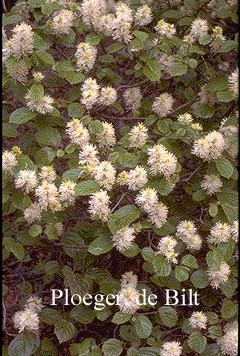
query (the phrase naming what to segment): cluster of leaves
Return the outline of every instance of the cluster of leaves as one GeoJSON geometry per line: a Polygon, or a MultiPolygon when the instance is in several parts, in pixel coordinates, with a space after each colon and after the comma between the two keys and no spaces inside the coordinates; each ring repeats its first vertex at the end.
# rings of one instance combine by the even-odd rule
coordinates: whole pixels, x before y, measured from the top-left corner
{"type": "MultiPolygon", "coordinates": [[[[16,59],[8,58],[3,73],[3,126],[4,150],[18,145],[22,151],[13,177],[23,168],[38,171],[41,166],[52,165],[57,173],[59,181],[70,180],[77,182],[75,206],[58,213],[47,212],[40,223],[27,226],[22,213],[31,203],[31,196],[15,189],[13,178],[3,175],[3,210],[4,220],[3,261],[5,278],[3,296],[5,307],[4,328],[6,332],[4,354],[12,356],[45,355],[156,356],[163,342],[177,338],[183,346],[183,355],[222,355],[215,340],[222,336],[224,324],[236,318],[236,285],[237,269],[234,254],[236,244],[232,240],[213,246],[204,241],[201,251],[189,253],[184,244],[178,241],[179,263],[175,266],[166,261],[163,256],[155,255],[154,247],[161,236],[175,234],[177,224],[183,220],[194,220],[203,239],[208,236],[210,228],[219,221],[231,224],[237,219],[237,178],[236,161],[227,151],[218,159],[210,163],[204,162],[191,154],[190,150],[196,136],[195,130],[181,126],[177,119],[179,115],[189,111],[204,128],[198,137],[218,128],[223,118],[228,117],[228,124],[236,124],[236,101],[228,87],[228,77],[235,69],[237,44],[236,31],[236,6],[217,10],[207,6],[207,0],[192,0],[163,2],[155,0],[151,3],[154,21],[146,27],[133,29],[133,40],[128,44],[121,43],[90,29],[78,17],[68,35],[55,36],[50,30],[48,22],[55,12],[62,9],[61,3],[41,0],[18,1],[8,14],[3,16],[3,24],[7,34],[21,20],[31,24],[34,32],[34,53],[24,59],[29,71],[26,85],[12,79],[8,69],[16,64],[16,59]],[[104,158],[111,162],[118,171],[133,169],[139,164],[145,166],[147,149],[155,143],[161,143],[178,158],[177,172],[170,179],[149,177],[148,186],[155,188],[169,209],[168,221],[160,230],[151,224],[134,204],[134,195],[124,187],[116,187],[110,191],[112,206],[117,206],[104,225],[98,220],[91,220],[87,211],[89,195],[99,190],[99,185],[91,178],[82,176],[78,164],[79,149],[65,135],[65,127],[71,118],[78,118],[89,130],[93,138],[103,130],[102,121],[113,122],[118,142],[104,158]],[[13,338],[14,329],[11,319],[14,312],[20,309],[31,294],[39,295],[48,305],[52,288],[69,288],[72,294],[98,293],[109,294],[119,290],[121,274],[130,270],[138,275],[139,288],[163,297],[163,288],[199,290],[201,309],[208,316],[208,328],[202,332],[192,329],[187,321],[194,309],[169,307],[158,304],[156,309],[145,306],[133,316],[121,313],[116,306],[97,311],[85,305],[63,307],[62,302],[56,307],[45,307],[40,314],[41,325],[39,335],[25,331],[13,338]],[[118,99],[110,108],[97,107],[87,111],[81,103],[81,83],[88,77],[96,78],[102,85],[111,85],[117,90],[118,99]],[[196,17],[206,18],[210,26],[221,25],[227,40],[213,53],[210,46],[211,38],[205,36],[188,51],[181,40],[196,17]],[[111,235],[134,222],[140,222],[142,229],[132,247],[123,253],[117,252],[112,243],[111,235]],[[98,48],[98,56],[93,70],[86,74],[76,70],[76,46],[82,40],[98,48]],[[54,97],[54,110],[46,115],[31,111],[26,106],[25,94],[34,88],[54,97]],[[159,119],[152,111],[152,101],[163,92],[172,93],[175,99],[174,110],[167,118],[159,119]],[[231,266],[230,279],[215,292],[210,285],[206,272],[208,268],[217,268],[223,260],[231,266]],[[142,148],[134,150],[129,147],[128,134],[132,126],[140,120],[149,129],[150,139],[142,148]],[[143,94],[141,108],[134,115],[124,105],[122,94],[128,87],[140,87],[143,94]],[[152,45],[155,34],[154,26],[161,18],[172,23],[178,28],[174,37],[152,45]],[[206,173],[220,175],[223,182],[222,191],[210,197],[202,190],[200,183],[206,173]],[[162,70],[158,57],[160,52],[174,57],[175,62],[167,75],[162,70]],[[32,71],[41,71],[45,76],[40,86],[33,83],[32,71]],[[204,85],[210,99],[208,103],[200,101],[198,95],[204,85]],[[59,239],[54,229],[55,222],[62,222],[65,230],[59,239]],[[45,225],[53,226],[46,235],[45,225]]],[[[138,1],[129,1],[134,10],[140,5],[138,1]]],[[[236,146],[236,136],[231,144],[236,146]]]]}

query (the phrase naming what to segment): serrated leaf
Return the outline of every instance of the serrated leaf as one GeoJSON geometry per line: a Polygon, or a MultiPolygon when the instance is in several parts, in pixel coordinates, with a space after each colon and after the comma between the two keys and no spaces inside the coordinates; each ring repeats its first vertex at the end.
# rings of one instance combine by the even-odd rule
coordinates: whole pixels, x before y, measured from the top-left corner
{"type": "Polygon", "coordinates": [[[61,136],[58,129],[57,128],[47,127],[46,128],[39,130],[36,134],[36,140],[39,145],[46,146],[52,146],[56,147],[60,145],[61,141],[61,136]]]}
{"type": "Polygon", "coordinates": [[[18,125],[21,124],[25,123],[31,120],[38,115],[37,114],[36,112],[33,112],[26,108],[21,108],[16,110],[15,110],[11,115],[9,119],[9,123],[18,124],[18,125]]]}
{"type": "Polygon", "coordinates": [[[190,348],[194,351],[198,353],[202,353],[204,350],[207,344],[207,340],[205,336],[203,336],[199,331],[195,331],[189,336],[188,340],[188,344],[190,348]]]}
{"type": "Polygon", "coordinates": [[[231,301],[226,301],[222,306],[221,310],[221,314],[223,319],[227,319],[228,320],[236,316],[238,312],[238,308],[237,304],[231,301]]]}
{"type": "Polygon", "coordinates": [[[172,76],[179,76],[183,75],[187,73],[188,67],[186,64],[182,63],[179,63],[177,62],[175,63],[170,67],[169,72],[172,76]]]}
{"type": "Polygon", "coordinates": [[[100,236],[91,243],[88,248],[88,252],[92,254],[97,256],[108,252],[113,248],[113,246],[111,238],[107,236],[100,236]]]}
{"type": "Polygon", "coordinates": [[[221,176],[228,179],[231,177],[234,171],[234,167],[232,165],[230,161],[224,158],[219,158],[215,160],[215,164],[218,171],[221,176]]]}
{"type": "Polygon", "coordinates": [[[100,185],[94,180],[86,180],[88,181],[83,181],[78,183],[75,188],[76,197],[77,196],[87,196],[92,194],[100,190],[100,185]]]}
{"type": "Polygon", "coordinates": [[[202,289],[208,286],[209,284],[208,277],[205,271],[201,270],[196,270],[198,271],[194,271],[190,278],[193,285],[196,288],[202,289]]]}
{"type": "Polygon", "coordinates": [[[103,355],[106,356],[118,356],[122,353],[123,349],[123,346],[121,341],[117,339],[111,338],[104,342],[104,343],[102,347],[103,355]]]}
{"type": "Polygon", "coordinates": [[[57,321],[54,326],[54,332],[57,337],[60,344],[67,341],[71,340],[74,336],[77,330],[76,329],[72,322],[63,319],[58,321],[57,321]]]}
{"type": "Polygon", "coordinates": [[[176,279],[181,282],[183,281],[187,281],[189,278],[189,274],[188,272],[189,268],[187,271],[186,267],[182,266],[176,266],[175,271],[175,273],[174,274],[176,279]]]}
{"type": "Polygon", "coordinates": [[[110,230],[113,234],[123,228],[130,225],[133,222],[138,219],[140,215],[140,211],[137,209],[135,205],[126,205],[115,212],[111,214],[109,214],[108,221],[108,226],[110,230]]]}
{"type": "Polygon", "coordinates": [[[31,237],[35,237],[41,234],[42,233],[42,229],[41,225],[37,224],[33,224],[28,231],[28,232],[31,237]]]}
{"type": "Polygon", "coordinates": [[[55,61],[52,55],[49,53],[43,50],[38,50],[34,52],[36,53],[35,54],[41,63],[46,64],[52,66],[55,64],[55,61]]]}
{"type": "Polygon", "coordinates": [[[111,321],[113,321],[111,322],[118,325],[123,324],[130,320],[132,316],[130,315],[132,314],[125,314],[120,311],[116,313],[113,317],[111,321]]]}
{"type": "Polygon", "coordinates": [[[208,252],[206,256],[206,261],[208,266],[210,270],[218,270],[221,264],[224,260],[224,258],[222,252],[218,249],[214,249],[216,250],[210,251],[208,252]]]}
{"type": "Polygon", "coordinates": [[[183,256],[181,260],[181,264],[182,264],[186,266],[191,268],[196,269],[199,267],[197,260],[193,255],[189,254],[188,254],[184,256],[183,256]]]}
{"type": "Polygon", "coordinates": [[[166,277],[170,275],[171,271],[171,264],[167,262],[165,258],[163,256],[159,255],[158,255],[153,258],[152,262],[154,270],[157,275],[158,276],[162,277],[166,277]]]}
{"type": "Polygon", "coordinates": [[[21,261],[23,261],[25,255],[25,251],[23,246],[18,242],[16,241],[11,237],[6,237],[3,241],[4,246],[11,252],[12,252],[17,259],[21,261]]]}
{"type": "Polygon", "coordinates": [[[171,307],[169,306],[163,306],[158,309],[158,311],[159,315],[163,324],[164,325],[170,328],[175,326],[177,324],[178,318],[177,312],[171,307]]]}
{"type": "Polygon", "coordinates": [[[137,335],[141,338],[144,339],[148,338],[151,334],[151,332],[153,327],[151,322],[148,317],[143,315],[140,315],[135,317],[135,327],[137,335]]]}
{"type": "Polygon", "coordinates": [[[81,104],[79,103],[71,103],[68,108],[68,115],[73,118],[78,118],[83,116],[85,112],[85,110],[81,104]]]}
{"type": "Polygon", "coordinates": [[[39,338],[36,334],[28,332],[26,332],[18,335],[12,340],[9,346],[8,350],[9,356],[28,356],[32,355],[34,349],[39,346],[40,341],[39,338]]]}

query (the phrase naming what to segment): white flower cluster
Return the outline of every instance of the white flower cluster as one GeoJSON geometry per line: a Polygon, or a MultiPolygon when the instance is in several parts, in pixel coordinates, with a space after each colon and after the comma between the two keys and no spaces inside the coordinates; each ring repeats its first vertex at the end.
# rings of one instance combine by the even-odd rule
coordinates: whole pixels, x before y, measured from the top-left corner
{"type": "Polygon", "coordinates": [[[131,41],[132,37],[131,30],[132,23],[133,21],[133,17],[131,8],[126,4],[122,2],[120,2],[117,6],[115,19],[113,21],[113,39],[127,43],[131,41]]]}
{"type": "Polygon", "coordinates": [[[164,147],[164,146],[160,144],[158,145],[154,145],[152,148],[148,149],[148,163],[150,167],[150,171],[153,175],[157,175],[162,176],[167,179],[171,177],[175,172],[177,167],[177,158],[164,147]]]}
{"type": "Polygon", "coordinates": [[[59,188],[59,199],[63,206],[63,207],[67,207],[71,205],[74,205],[76,197],[75,192],[76,183],[75,183],[71,181],[65,181],[67,182],[62,182],[59,188]]]}
{"type": "Polygon", "coordinates": [[[135,234],[136,233],[134,228],[129,226],[124,228],[123,228],[118,231],[112,236],[113,246],[115,246],[118,251],[123,252],[131,247],[132,247],[132,243],[136,237],[135,234]]]}
{"type": "Polygon", "coordinates": [[[220,191],[222,186],[223,186],[223,183],[221,179],[218,175],[204,175],[204,179],[203,180],[200,184],[201,188],[205,190],[205,191],[208,195],[212,195],[220,191]]]}
{"type": "Polygon", "coordinates": [[[5,49],[5,54],[7,57],[10,56],[17,57],[15,58],[19,59],[22,57],[28,56],[32,54],[33,53],[34,45],[34,41],[32,27],[24,22],[23,22],[14,27],[12,36],[9,40],[4,43],[5,49]]]}
{"type": "Polygon", "coordinates": [[[71,28],[73,25],[74,16],[73,12],[69,10],[63,9],[53,17],[53,24],[52,26],[55,33],[60,35],[69,33],[71,28]]]}
{"type": "Polygon", "coordinates": [[[31,92],[29,90],[28,92],[25,96],[27,106],[30,110],[34,112],[35,111],[41,114],[45,114],[50,113],[53,111],[53,105],[54,100],[51,96],[47,95],[44,95],[41,99],[37,100],[33,100],[31,96],[31,92]]]}
{"type": "Polygon", "coordinates": [[[106,106],[112,105],[116,100],[117,98],[117,94],[115,89],[111,87],[109,87],[101,88],[101,92],[100,90],[100,86],[98,85],[96,80],[91,78],[87,78],[84,82],[81,89],[82,93],[81,103],[89,110],[96,104],[98,103],[102,104],[106,106]]]}
{"type": "Polygon", "coordinates": [[[100,21],[103,16],[106,15],[107,11],[107,4],[105,0],[83,0],[80,6],[80,10],[83,23],[85,24],[94,30],[97,31],[99,28],[100,21]]]}
{"type": "Polygon", "coordinates": [[[102,161],[102,162],[95,166],[95,167],[92,172],[92,174],[94,178],[101,186],[107,190],[111,190],[116,178],[116,171],[112,164],[108,161],[102,161]]]}
{"type": "Polygon", "coordinates": [[[202,244],[202,240],[198,233],[194,223],[191,221],[184,220],[179,223],[176,230],[176,236],[180,239],[186,244],[186,248],[192,250],[198,250],[200,249],[202,244]]]}
{"type": "Polygon", "coordinates": [[[131,190],[135,191],[141,189],[148,181],[147,174],[146,170],[142,167],[140,166],[136,166],[136,168],[129,171],[130,172],[123,171],[119,174],[118,181],[120,185],[128,185],[128,188],[131,190]]]}
{"type": "Polygon", "coordinates": [[[35,171],[27,170],[20,170],[15,180],[15,187],[18,189],[22,190],[26,193],[28,194],[28,193],[32,192],[37,185],[38,184],[38,180],[37,175],[35,171]]]}
{"type": "Polygon", "coordinates": [[[202,138],[199,139],[195,141],[193,146],[192,153],[197,156],[201,158],[205,161],[209,162],[218,158],[221,156],[226,146],[225,141],[223,134],[217,131],[212,131],[202,138]]]}
{"type": "Polygon", "coordinates": [[[130,142],[130,147],[137,148],[143,146],[146,142],[148,138],[148,131],[147,127],[143,124],[141,123],[139,123],[133,127],[128,134],[130,142]]]}
{"type": "Polygon", "coordinates": [[[210,46],[214,52],[216,50],[223,44],[227,37],[223,36],[223,28],[220,26],[216,26],[213,28],[213,32],[211,36],[212,38],[212,43],[211,41],[210,46]]]}
{"type": "Polygon", "coordinates": [[[179,342],[173,341],[171,342],[165,342],[161,347],[159,356],[180,356],[182,353],[182,347],[179,342]]]}
{"type": "Polygon", "coordinates": [[[108,195],[107,191],[103,190],[101,190],[97,192],[93,194],[92,194],[89,200],[89,213],[90,213],[92,217],[97,216],[102,222],[106,222],[109,214],[110,214],[110,210],[109,206],[110,202],[110,198],[108,195]]]}
{"type": "Polygon", "coordinates": [[[212,244],[219,244],[223,242],[227,242],[230,238],[231,240],[232,231],[231,227],[229,224],[220,222],[218,222],[211,228],[210,232],[210,236],[208,236],[208,242],[212,244]]]}
{"type": "Polygon", "coordinates": [[[13,318],[14,326],[15,328],[19,330],[19,334],[25,330],[36,332],[38,331],[39,327],[39,318],[38,314],[41,310],[43,307],[42,300],[36,297],[30,297],[27,301],[25,306],[23,310],[15,313],[13,318]]]}
{"type": "Polygon", "coordinates": [[[84,171],[91,174],[95,168],[99,163],[98,154],[99,156],[99,154],[95,145],[90,144],[86,144],[88,145],[83,146],[79,154],[79,163],[81,167],[82,167],[84,171]]]}
{"type": "Polygon", "coordinates": [[[235,98],[238,98],[239,92],[239,72],[238,68],[229,76],[228,81],[229,89],[233,94],[235,98]]]}
{"type": "Polygon", "coordinates": [[[74,118],[67,124],[66,133],[69,135],[71,142],[81,147],[85,147],[89,143],[90,137],[88,130],[86,129],[80,121],[79,119],[74,118]]]}
{"type": "Polygon", "coordinates": [[[77,64],[76,62],[77,70],[80,71],[86,71],[86,72],[92,69],[96,60],[97,54],[97,49],[86,42],[82,42],[77,46],[77,50],[75,54],[75,55],[77,59],[77,64]]]}
{"type": "Polygon", "coordinates": [[[195,40],[204,35],[207,35],[208,31],[208,24],[206,20],[199,18],[197,18],[192,22],[190,32],[190,36],[192,36],[195,40]]]}
{"type": "Polygon", "coordinates": [[[132,88],[128,88],[125,92],[124,90],[123,96],[125,103],[126,107],[130,110],[134,111],[139,109],[141,105],[142,95],[141,91],[139,87],[136,87],[132,88]]]}
{"type": "Polygon", "coordinates": [[[231,324],[227,324],[224,329],[225,332],[223,336],[217,340],[217,342],[220,346],[220,348],[223,354],[229,356],[237,356],[238,354],[238,322],[236,321],[231,324]]]}
{"type": "Polygon", "coordinates": [[[17,165],[18,164],[17,157],[15,153],[7,150],[5,150],[2,155],[2,170],[8,174],[13,174],[14,169],[17,165]]]}
{"type": "Polygon", "coordinates": [[[218,269],[216,270],[208,270],[207,273],[210,283],[210,284],[214,289],[218,289],[220,285],[221,285],[227,282],[230,274],[231,274],[231,270],[229,265],[225,262],[222,262],[218,269]]]}
{"type": "Polygon", "coordinates": [[[177,241],[173,238],[170,236],[168,235],[164,237],[160,239],[160,240],[158,243],[157,250],[156,254],[164,255],[168,262],[170,262],[176,264],[178,263],[177,259],[178,253],[176,253],[174,249],[177,244],[177,241]]]}
{"type": "Polygon", "coordinates": [[[178,116],[178,121],[183,125],[189,126],[192,123],[193,119],[193,118],[191,114],[186,112],[187,113],[182,114],[178,116]]]}
{"type": "Polygon", "coordinates": [[[161,96],[156,97],[152,105],[152,109],[154,113],[155,113],[161,118],[167,117],[169,113],[171,113],[174,101],[174,100],[171,94],[167,93],[163,93],[159,95],[161,96]]]}
{"type": "Polygon", "coordinates": [[[111,123],[103,122],[102,121],[103,131],[97,134],[96,137],[97,142],[99,147],[102,149],[107,148],[105,149],[109,149],[111,148],[115,145],[116,141],[115,131],[113,126],[111,123]]]}
{"type": "Polygon", "coordinates": [[[168,209],[163,203],[159,202],[158,201],[157,191],[155,189],[149,188],[145,188],[147,189],[142,189],[137,196],[136,195],[135,201],[137,205],[143,212],[147,213],[149,218],[153,224],[155,224],[157,228],[161,228],[166,222],[167,221],[168,209]]]}
{"type": "Polygon", "coordinates": [[[140,307],[138,301],[139,295],[140,295],[137,289],[137,276],[130,272],[126,272],[122,277],[121,285],[121,289],[119,293],[118,292],[118,297],[119,307],[120,311],[126,314],[135,314],[136,312],[140,307]]]}
{"type": "Polygon", "coordinates": [[[166,21],[162,19],[158,22],[156,27],[155,28],[156,32],[160,34],[161,36],[165,36],[167,38],[171,38],[175,35],[176,31],[174,24],[167,23],[166,21]]]}
{"type": "Polygon", "coordinates": [[[140,7],[139,7],[136,12],[134,16],[135,23],[140,26],[145,26],[152,22],[152,13],[151,9],[148,5],[144,5],[140,7]]]}
{"type": "Polygon", "coordinates": [[[189,322],[192,328],[201,329],[206,329],[207,327],[207,318],[205,314],[201,311],[199,312],[193,312],[190,318],[189,317],[189,322]]]}

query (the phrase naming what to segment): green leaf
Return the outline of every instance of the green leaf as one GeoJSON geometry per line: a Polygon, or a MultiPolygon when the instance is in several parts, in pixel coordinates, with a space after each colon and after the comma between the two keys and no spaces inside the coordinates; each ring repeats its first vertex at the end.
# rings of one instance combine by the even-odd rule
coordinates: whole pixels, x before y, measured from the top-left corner
{"type": "Polygon", "coordinates": [[[108,52],[109,54],[112,53],[116,52],[123,48],[124,46],[123,44],[119,43],[115,43],[113,44],[109,47],[108,52]]]}
{"type": "Polygon", "coordinates": [[[217,93],[217,97],[219,102],[230,102],[235,99],[234,98],[233,93],[228,90],[224,91],[218,91],[217,93]]]}
{"type": "Polygon", "coordinates": [[[86,36],[85,41],[86,42],[92,46],[95,46],[99,44],[102,38],[102,34],[90,34],[86,36]]]}
{"type": "Polygon", "coordinates": [[[22,108],[15,110],[11,115],[9,119],[9,123],[20,124],[26,123],[27,122],[31,120],[38,115],[36,114],[38,113],[33,112],[26,108],[22,108]]]}
{"type": "Polygon", "coordinates": [[[203,119],[210,118],[214,115],[215,111],[215,108],[206,104],[199,104],[199,103],[195,105],[193,104],[192,106],[194,115],[199,118],[205,118],[203,119]]]}
{"type": "Polygon", "coordinates": [[[67,341],[71,340],[74,336],[77,330],[76,329],[72,322],[63,319],[58,321],[57,321],[54,326],[54,332],[57,337],[60,344],[67,341]]]}
{"type": "Polygon", "coordinates": [[[88,127],[89,131],[92,135],[96,135],[101,133],[103,130],[103,126],[101,121],[97,120],[93,120],[89,123],[88,127]]]}
{"type": "Polygon", "coordinates": [[[171,264],[167,262],[165,258],[163,256],[159,255],[158,255],[153,258],[152,262],[154,270],[157,275],[158,276],[162,277],[166,277],[170,275],[171,271],[171,264]]]}
{"type": "Polygon", "coordinates": [[[75,188],[76,197],[77,196],[87,196],[92,194],[96,192],[100,189],[100,185],[94,180],[86,180],[88,181],[83,181],[78,183],[75,188]]]}
{"type": "Polygon", "coordinates": [[[113,317],[111,321],[113,321],[111,322],[118,325],[123,324],[130,320],[132,316],[130,315],[132,314],[125,314],[120,311],[116,313],[113,317]]]}
{"type": "Polygon", "coordinates": [[[215,204],[210,204],[209,210],[207,211],[209,211],[209,215],[212,217],[216,216],[218,212],[218,206],[215,204]]]}
{"type": "Polygon", "coordinates": [[[146,77],[151,81],[158,81],[160,78],[160,73],[157,74],[150,69],[148,68],[150,67],[143,67],[143,72],[146,77]]]}
{"type": "Polygon", "coordinates": [[[61,143],[61,136],[58,129],[56,128],[49,127],[45,127],[37,132],[36,135],[36,140],[39,145],[46,146],[51,146],[58,147],[61,143]]]}
{"type": "Polygon", "coordinates": [[[163,324],[164,325],[170,328],[174,327],[177,324],[178,318],[177,312],[171,307],[169,306],[163,306],[158,309],[158,311],[159,315],[163,324]]]}
{"type": "Polygon", "coordinates": [[[6,237],[3,241],[4,246],[11,252],[12,252],[17,259],[21,261],[23,261],[23,260],[25,256],[25,252],[24,248],[20,243],[16,241],[11,237],[6,237]]]}
{"type": "Polygon", "coordinates": [[[238,45],[237,41],[230,40],[226,40],[228,41],[225,41],[217,51],[219,53],[226,53],[234,49],[237,49],[238,45]]]}
{"type": "Polygon", "coordinates": [[[36,55],[40,62],[41,63],[46,64],[52,66],[55,64],[55,61],[52,55],[47,52],[43,50],[37,50],[36,52],[35,50],[35,55],[36,55]]]}
{"type": "Polygon", "coordinates": [[[224,258],[222,252],[218,249],[214,249],[216,250],[210,251],[208,252],[206,256],[206,261],[210,270],[217,270],[219,268],[221,264],[224,260],[224,258]]]}
{"type": "MultiPolygon", "coordinates": [[[[81,172],[81,170],[79,169],[70,169],[72,170],[65,171],[63,175],[62,176],[62,180],[65,181],[69,180],[73,181],[77,181],[80,176],[81,172]]],[[[76,193],[77,186],[76,184],[75,191],[76,193]]]]}
{"type": "Polygon", "coordinates": [[[55,152],[51,149],[53,148],[48,147],[44,147],[40,149],[36,152],[35,159],[37,164],[41,166],[43,165],[47,165],[51,163],[55,157],[55,152]]]}
{"type": "Polygon", "coordinates": [[[170,68],[169,73],[173,76],[179,76],[183,75],[187,73],[188,67],[186,64],[177,62],[173,64],[170,68]]]}
{"type": "Polygon", "coordinates": [[[161,76],[161,67],[159,63],[155,60],[150,60],[150,59],[146,61],[146,63],[148,67],[151,71],[151,73],[152,71],[159,80],[161,76]]]}
{"type": "Polygon", "coordinates": [[[129,153],[119,154],[119,163],[124,167],[131,168],[135,168],[138,163],[138,157],[136,155],[129,153]]]}
{"type": "Polygon", "coordinates": [[[85,77],[82,73],[73,71],[72,72],[68,72],[64,73],[64,77],[71,85],[81,83],[85,78],[85,77]]]}
{"type": "Polygon", "coordinates": [[[140,212],[136,207],[135,205],[126,205],[115,212],[111,214],[109,214],[108,221],[108,226],[110,230],[113,234],[123,228],[129,225],[140,217],[140,212]]]}
{"type": "Polygon", "coordinates": [[[31,237],[35,237],[41,234],[42,233],[42,229],[41,225],[37,224],[33,224],[28,231],[28,232],[31,237]]]}
{"type": "Polygon", "coordinates": [[[234,168],[230,162],[230,161],[224,158],[219,158],[215,160],[215,164],[218,171],[221,176],[228,179],[231,177],[234,171],[234,168]]]}
{"type": "Polygon", "coordinates": [[[145,41],[147,40],[149,36],[146,32],[140,31],[133,31],[134,36],[140,40],[144,42],[145,41]]]}
{"type": "Polygon", "coordinates": [[[181,264],[182,264],[186,266],[191,268],[196,269],[199,267],[197,260],[193,255],[189,254],[188,254],[184,256],[183,256],[181,260],[181,264]]]}
{"type": "Polygon", "coordinates": [[[237,304],[231,301],[226,301],[223,305],[221,309],[221,312],[222,318],[227,320],[231,319],[236,316],[238,312],[238,308],[237,304]]]}
{"type": "Polygon", "coordinates": [[[208,330],[210,334],[210,337],[214,339],[216,338],[220,338],[222,335],[222,331],[221,327],[217,326],[210,326],[208,330]]]}
{"type": "Polygon", "coordinates": [[[29,96],[30,94],[30,99],[33,101],[38,101],[42,99],[44,95],[44,89],[42,85],[40,84],[33,84],[31,88],[30,89],[29,96]]]}
{"type": "Polygon", "coordinates": [[[40,342],[39,338],[36,334],[28,332],[26,332],[18,335],[12,340],[9,346],[8,350],[9,356],[29,356],[33,354],[34,349],[38,347],[40,342]]]}
{"type": "Polygon", "coordinates": [[[194,351],[198,353],[202,353],[204,350],[207,344],[207,338],[204,336],[198,331],[194,331],[189,337],[188,340],[188,344],[190,348],[194,351]]]}
{"type": "Polygon", "coordinates": [[[196,288],[202,289],[208,286],[209,284],[208,277],[205,271],[201,270],[196,270],[198,271],[194,271],[190,278],[193,285],[196,288]]]}
{"type": "Polygon", "coordinates": [[[100,255],[110,251],[113,247],[112,241],[110,237],[106,236],[100,236],[91,243],[88,248],[88,252],[89,252],[93,255],[99,256],[100,255]]]}
{"type": "Polygon", "coordinates": [[[159,354],[159,346],[158,348],[156,347],[143,347],[141,348],[137,351],[137,352],[136,356],[158,356],[159,354]]]}
{"type": "Polygon", "coordinates": [[[102,347],[103,355],[106,356],[119,356],[123,351],[123,346],[121,341],[117,339],[111,338],[104,342],[104,343],[102,347]]]}
{"type": "Polygon", "coordinates": [[[83,107],[80,103],[71,103],[68,108],[68,114],[69,116],[74,118],[78,118],[83,116],[85,112],[85,109],[83,107]]]}
{"type": "Polygon", "coordinates": [[[148,338],[151,334],[151,332],[153,327],[151,322],[148,317],[143,315],[140,315],[135,317],[135,327],[137,335],[141,338],[144,339],[148,338]]]}
{"type": "MultiPolygon", "coordinates": [[[[70,316],[73,318],[78,322],[84,324],[88,324],[92,323],[95,317],[95,312],[89,306],[83,305],[78,305],[72,309],[70,313],[70,316]]],[[[79,300],[76,297],[76,302],[77,304],[79,300]]]]}
{"type": "Polygon", "coordinates": [[[175,272],[174,274],[176,279],[181,282],[183,281],[187,281],[189,277],[189,272],[188,274],[189,269],[186,267],[182,266],[178,266],[175,268],[175,272]]]}

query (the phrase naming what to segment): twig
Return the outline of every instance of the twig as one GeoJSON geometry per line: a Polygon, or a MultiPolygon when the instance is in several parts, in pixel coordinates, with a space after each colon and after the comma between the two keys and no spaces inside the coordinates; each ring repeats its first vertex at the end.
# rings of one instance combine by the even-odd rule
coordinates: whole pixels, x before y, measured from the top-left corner
{"type": "Polygon", "coordinates": [[[2,0],[3,10],[4,8],[5,13],[7,13],[7,9],[5,4],[5,0],[2,0]]]}
{"type": "Polygon", "coordinates": [[[8,336],[16,336],[16,334],[13,334],[8,332],[6,327],[7,313],[5,304],[3,299],[2,299],[3,315],[3,329],[8,336]]]}
{"type": "Polygon", "coordinates": [[[121,198],[120,198],[118,202],[113,208],[111,211],[111,214],[115,209],[120,203],[124,197],[124,195],[125,197],[127,193],[124,193],[121,198]]]}

